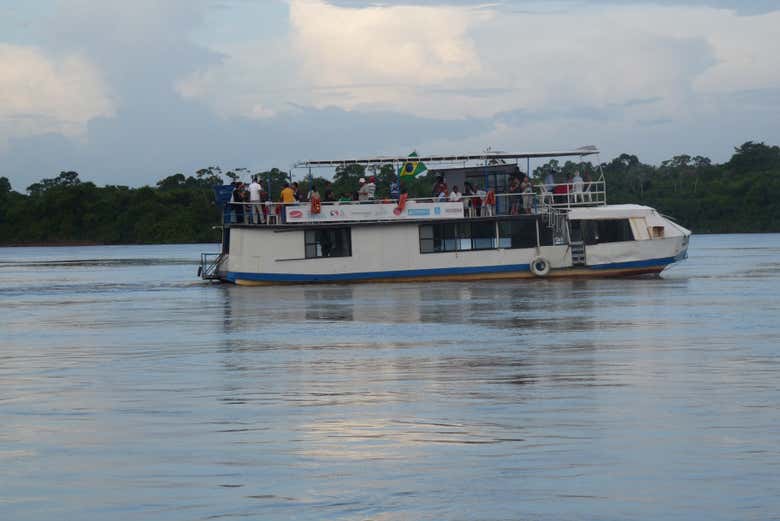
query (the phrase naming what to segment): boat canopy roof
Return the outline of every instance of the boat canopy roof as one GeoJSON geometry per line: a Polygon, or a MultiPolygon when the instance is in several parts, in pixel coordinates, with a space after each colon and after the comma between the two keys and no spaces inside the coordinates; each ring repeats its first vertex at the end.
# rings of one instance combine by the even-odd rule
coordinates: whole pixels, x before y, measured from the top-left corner
{"type": "Polygon", "coordinates": [[[308,160],[297,163],[295,167],[330,167],[354,164],[359,164],[363,165],[374,164],[403,163],[409,161],[419,161],[427,163],[448,163],[474,161],[511,160],[532,158],[579,157],[593,155],[600,153],[595,146],[586,146],[573,150],[567,150],[547,152],[518,153],[488,152],[471,155],[442,155],[420,156],[384,156],[349,159],[317,160],[308,160]]]}
{"type": "Polygon", "coordinates": [[[656,212],[653,208],[641,205],[631,204],[624,204],[620,205],[613,205],[590,207],[574,208],[568,212],[568,220],[593,220],[624,219],[646,217],[656,212]]]}

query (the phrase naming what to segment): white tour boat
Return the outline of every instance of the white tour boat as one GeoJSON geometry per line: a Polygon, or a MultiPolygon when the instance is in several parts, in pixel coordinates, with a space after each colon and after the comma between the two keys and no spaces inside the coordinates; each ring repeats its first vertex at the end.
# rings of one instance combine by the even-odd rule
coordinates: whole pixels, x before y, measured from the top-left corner
{"type": "MultiPolygon", "coordinates": [[[[691,232],[650,207],[631,204],[607,205],[605,179],[566,185],[564,193],[549,185],[534,186],[531,194],[506,193],[510,178],[522,174],[517,161],[532,158],[587,156],[598,152],[592,146],[572,151],[525,154],[485,154],[473,156],[435,156],[414,158],[427,164],[458,165],[435,170],[452,187],[467,182],[484,190],[479,195],[456,202],[434,198],[345,202],[299,203],[293,204],[263,203],[263,222],[235,222],[235,213],[226,209],[221,253],[203,253],[199,270],[201,277],[244,285],[377,282],[454,281],[558,277],[590,277],[656,275],[673,263],[686,258],[691,232]]],[[[381,157],[377,158],[333,161],[306,161],[298,165],[307,168],[360,164],[365,166],[406,163],[409,158],[381,157]]],[[[243,214],[251,215],[249,207],[243,214]]]]}

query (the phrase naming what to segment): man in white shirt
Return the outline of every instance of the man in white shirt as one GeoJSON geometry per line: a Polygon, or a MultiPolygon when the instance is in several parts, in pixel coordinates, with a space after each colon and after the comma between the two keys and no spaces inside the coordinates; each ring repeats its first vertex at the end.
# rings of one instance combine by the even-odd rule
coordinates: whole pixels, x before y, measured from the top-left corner
{"type": "Polygon", "coordinates": [[[452,202],[460,202],[462,199],[462,195],[459,191],[457,185],[455,185],[449,195],[449,201],[452,202]]]}
{"type": "Polygon", "coordinates": [[[375,198],[376,186],[375,182],[376,180],[374,176],[373,176],[369,178],[369,182],[367,183],[368,199],[373,201],[375,198]]]}
{"type": "Polygon", "coordinates": [[[360,178],[359,181],[360,186],[358,192],[358,200],[361,202],[367,202],[369,199],[369,188],[366,182],[365,178],[360,178]]]}
{"type": "Polygon", "coordinates": [[[573,197],[574,202],[580,201],[584,201],[583,189],[584,187],[584,181],[581,176],[579,171],[576,171],[574,176],[572,180],[573,192],[574,192],[573,197]]]}
{"type": "Polygon", "coordinates": [[[548,171],[544,178],[543,184],[545,192],[544,197],[545,202],[553,202],[553,198],[552,194],[554,189],[555,181],[552,171],[548,171]]]}
{"type": "Polygon", "coordinates": [[[253,177],[251,182],[248,188],[250,196],[249,200],[250,202],[250,222],[257,224],[262,222],[263,215],[260,207],[262,186],[258,182],[256,177],[253,177]]]}

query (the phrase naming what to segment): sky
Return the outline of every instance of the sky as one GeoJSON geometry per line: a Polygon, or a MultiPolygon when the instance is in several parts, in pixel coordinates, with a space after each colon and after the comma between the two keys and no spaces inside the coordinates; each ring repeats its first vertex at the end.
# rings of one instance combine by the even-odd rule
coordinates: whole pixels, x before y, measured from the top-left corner
{"type": "Polygon", "coordinates": [[[0,0],[0,171],[19,192],[36,181],[69,169],[96,183],[141,186],[179,172],[189,175],[205,166],[288,169],[298,160],[380,155],[478,153],[488,148],[509,152],[558,150],[596,144],[604,162],[625,151],[655,164],[682,153],[726,161],[738,145],[748,140],[780,143],[780,0],[515,1],[429,0],[405,1],[311,0],[0,0]]]}

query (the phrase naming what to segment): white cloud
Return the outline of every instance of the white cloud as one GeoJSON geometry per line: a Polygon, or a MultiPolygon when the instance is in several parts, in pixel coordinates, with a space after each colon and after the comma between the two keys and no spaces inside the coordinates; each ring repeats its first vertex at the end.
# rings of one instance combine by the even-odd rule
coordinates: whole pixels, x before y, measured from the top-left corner
{"type": "Polygon", "coordinates": [[[341,96],[338,87],[351,93],[344,103],[348,108],[362,104],[404,103],[410,89],[440,85],[479,75],[481,71],[480,62],[474,43],[467,35],[469,28],[490,18],[490,13],[465,8],[412,6],[369,7],[360,9],[336,7],[319,0],[292,0],[290,8],[292,40],[301,62],[302,74],[311,85],[322,88],[337,88],[335,93],[320,90],[318,104],[337,103],[341,96]]]}
{"type": "Polygon", "coordinates": [[[115,106],[98,71],[88,60],[77,54],[72,54],[57,58],[49,56],[34,47],[9,45],[0,43],[0,142],[12,137],[22,137],[47,133],[57,133],[74,138],[83,137],[88,121],[98,117],[111,117],[115,111],[115,106]]]}
{"type": "Polygon", "coordinates": [[[516,12],[498,7],[428,6],[337,7],[322,0],[290,0],[290,25],[288,39],[271,44],[262,41],[216,49],[226,56],[223,62],[182,80],[177,89],[185,97],[202,99],[223,114],[262,118],[285,110],[288,103],[319,107],[334,106],[349,110],[390,110],[437,118],[489,117],[503,111],[522,109],[533,111],[623,105],[638,99],[658,99],[656,103],[630,107],[624,113],[631,118],[690,118],[707,94],[780,87],[780,72],[776,56],[780,55],[780,12],[746,17],[725,9],[644,5],[604,5],[558,11],[516,12]]]}

